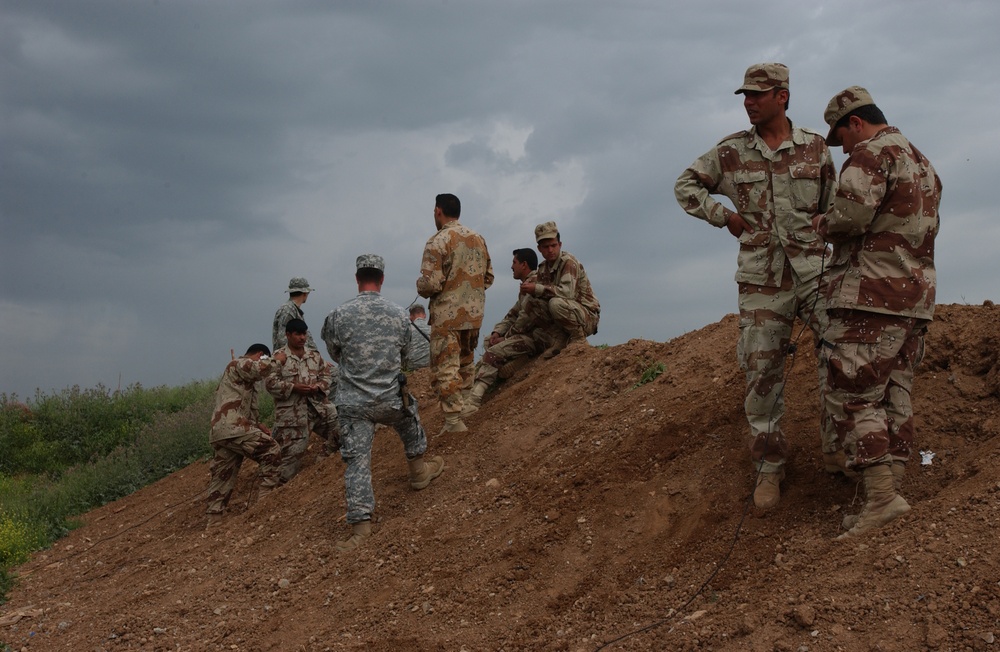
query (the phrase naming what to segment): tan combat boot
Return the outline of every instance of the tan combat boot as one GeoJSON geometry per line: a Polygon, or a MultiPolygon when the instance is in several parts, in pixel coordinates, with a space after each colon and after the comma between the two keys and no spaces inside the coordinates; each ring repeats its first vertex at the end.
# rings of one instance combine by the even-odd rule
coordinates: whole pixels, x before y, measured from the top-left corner
{"type": "MultiPolygon", "coordinates": [[[[893,476],[893,486],[896,494],[900,494],[900,489],[902,480],[905,473],[905,463],[897,460],[891,464],[891,472],[893,476]]],[[[860,514],[853,514],[844,516],[842,523],[842,527],[847,530],[851,529],[859,522],[860,514]]]]}
{"type": "Polygon", "coordinates": [[[462,419],[462,413],[458,412],[452,413],[445,413],[445,420],[440,434],[455,432],[466,432],[468,428],[462,419]]]}
{"type": "Polygon", "coordinates": [[[488,388],[487,382],[481,381],[476,381],[472,387],[465,401],[461,415],[463,417],[469,416],[477,412],[481,405],[482,399],[488,388]]]}
{"type": "Polygon", "coordinates": [[[371,535],[371,520],[365,520],[352,525],[352,535],[345,540],[336,542],[335,547],[340,552],[348,552],[354,550],[371,535]]]}
{"type": "Polygon", "coordinates": [[[785,475],[783,467],[780,471],[771,473],[765,472],[759,472],[757,475],[757,483],[754,493],[754,503],[756,507],[762,510],[767,510],[773,508],[778,504],[780,497],[780,489],[779,484],[784,479],[785,475]]]}
{"type": "Polygon", "coordinates": [[[509,361],[501,367],[498,372],[499,378],[505,380],[510,378],[518,371],[527,365],[532,360],[528,355],[523,355],[509,361]]]}
{"type": "Polygon", "coordinates": [[[206,521],[206,531],[211,530],[217,528],[222,525],[223,521],[223,513],[208,513],[206,521]]]}
{"type": "Polygon", "coordinates": [[[841,473],[846,477],[853,480],[857,480],[861,477],[859,473],[847,467],[847,457],[846,452],[842,449],[832,453],[823,453],[824,470],[829,473],[841,473]]]}
{"type": "Polygon", "coordinates": [[[844,540],[861,535],[873,529],[879,528],[909,511],[910,507],[902,496],[897,494],[894,487],[894,475],[890,464],[880,464],[863,469],[862,475],[866,494],[866,501],[863,509],[856,522],[849,531],[838,536],[836,540],[844,540]]]}
{"type": "Polygon", "coordinates": [[[589,345],[586,334],[582,327],[578,327],[568,332],[568,341],[564,349],[590,346],[589,345]]]}
{"type": "Polygon", "coordinates": [[[541,355],[542,359],[551,359],[560,353],[568,344],[570,340],[569,333],[559,328],[559,332],[554,337],[553,342],[541,355]]]}
{"type": "Polygon", "coordinates": [[[427,487],[431,481],[442,474],[444,469],[445,464],[443,458],[439,456],[432,457],[429,461],[425,461],[422,456],[408,460],[409,474],[411,487],[415,490],[421,490],[427,487]]]}

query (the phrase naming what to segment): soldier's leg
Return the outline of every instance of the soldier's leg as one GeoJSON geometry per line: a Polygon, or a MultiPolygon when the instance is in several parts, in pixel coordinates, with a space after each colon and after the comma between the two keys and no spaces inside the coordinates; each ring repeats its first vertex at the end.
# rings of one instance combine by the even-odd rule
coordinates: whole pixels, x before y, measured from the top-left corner
{"type": "Polygon", "coordinates": [[[785,409],[783,396],[784,382],[784,363],[791,335],[796,303],[793,291],[779,288],[740,284],[739,298],[740,310],[740,334],[737,346],[737,355],[740,366],[746,373],[745,411],[750,430],[750,453],[754,468],[764,473],[782,473],[788,449],[787,442],[781,429],[781,422],[785,409]]]}
{"type": "Polygon", "coordinates": [[[309,432],[308,425],[294,426],[276,426],[273,430],[275,439],[279,444],[281,451],[281,460],[279,468],[279,473],[282,484],[290,481],[300,470],[302,457],[307,449],[309,432]]]}
{"type": "Polygon", "coordinates": [[[431,352],[433,377],[432,385],[436,393],[443,413],[459,414],[462,410],[461,349],[459,338],[459,331],[432,327],[431,342],[431,352]]]}
{"type": "Polygon", "coordinates": [[[340,425],[341,445],[340,450],[341,456],[346,465],[344,477],[347,508],[347,523],[352,524],[359,523],[370,519],[375,506],[371,477],[371,450],[376,425],[370,419],[371,415],[361,408],[346,406],[337,406],[340,425]]]}
{"type": "MultiPolygon", "coordinates": [[[[915,428],[911,398],[914,374],[914,370],[923,358],[926,321],[918,320],[908,335],[896,358],[894,367],[890,374],[886,397],[886,411],[889,424],[889,453],[892,457],[894,464],[905,464],[910,457],[915,441],[915,428]]],[[[902,466],[898,469],[894,466],[894,474],[902,475],[902,466]]]]}
{"type": "Polygon", "coordinates": [[[552,320],[570,335],[571,339],[585,339],[588,325],[587,312],[579,302],[558,297],[549,300],[549,309],[552,316],[552,320]]]}
{"type": "Polygon", "coordinates": [[[425,457],[427,446],[426,436],[419,419],[418,404],[411,396],[409,407],[385,408],[379,416],[379,422],[391,426],[397,433],[404,447],[408,468],[411,487],[416,490],[424,489],[443,472],[445,464],[441,456],[425,457]]]}
{"type": "Polygon", "coordinates": [[[460,348],[459,359],[459,371],[461,390],[466,391],[471,388],[474,379],[475,371],[475,351],[478,345],[479,337],[479,329],[467,329],[458,332],[458,339],[460,348]]]}
{"type": "Polygon", "coordinates": [[[229,501],[237,479],[240,468],[244,458],[238,447],[230,448],[233,444],[233,440],[225,439],[213,443],[214,454],[210,467],[210,479],[208,492],[206,514],[222,514],[229,501]]]}
{"type": "Polygon", "coordinates": [[[260,479],[260,496],[281,485],[279,468],[281,461],[281,448],[273,438],[262,431],[256,430],[240,442],[244,455],[258,463],[260,479]]]}
{"type": "Polygon", "coordinates": [[[309,403],[309,428],[324,440],[324,455],[330,455],[336,452],[340,447],[339,424],[335,407],[329,400],[317,404],[309,403]]]}

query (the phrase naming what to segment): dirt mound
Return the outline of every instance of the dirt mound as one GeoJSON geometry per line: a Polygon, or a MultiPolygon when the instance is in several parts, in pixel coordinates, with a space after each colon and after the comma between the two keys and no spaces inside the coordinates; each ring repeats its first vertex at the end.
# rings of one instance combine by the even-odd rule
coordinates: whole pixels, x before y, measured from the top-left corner
{"type": "Polygon", "coordinates": [[[21,568],[22,581],[0,613],[0,638],[16,650],[594,650],[622,636],[606,650],[1000,650],[1000,569],[995,551],[1000,510],[1000,308],[988,306],[939,306],[915,389],[919,449],[935,453],[929,465],[912,460],[902,489],[914,510],[871,536],[853,542],[833,542],[843,513],[858,510],[861,496],[854,483],[821,471],[814,358],[808,330],[790,367],[785,428],[793,445],[780,508],[763,516],[747,508],[751,482],[742,411],[742,376],[735,364],[736,316],[664,343],[636,340],[611,348],[574,348],[549,361],[536,361],[487,398],[467,433],[437,437],[442,418],[431,400],[426,369],[412,378],[433,452],[445,456],[447,471],[424,492],[410,491],[401,447],[392,432],[381,429],[372,463],[378,514],[373,537],[353,555],[337,555],[332,542],[346,535],[341,460],[315,460],[289,486],[246,508],[254,468],[245,467],[225,527],[203,532],[207,464],[195,464],[138,493],[85,515],[85,525],[21,568]],[[646,384],[635,386],[659,362],[665,371],[646,384]]]}

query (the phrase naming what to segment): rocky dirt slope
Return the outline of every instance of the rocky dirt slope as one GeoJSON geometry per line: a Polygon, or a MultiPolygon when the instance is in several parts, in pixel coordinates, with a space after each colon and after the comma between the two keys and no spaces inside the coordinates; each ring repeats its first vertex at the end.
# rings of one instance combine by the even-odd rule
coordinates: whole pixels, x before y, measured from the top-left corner
{"type": "MultiPolygon", "coordinates": [[[[550,361],[536,361],[488,397],[467,434],[430,436],[432,451],[447,458],[446,473],[422,493],[409,490],[401,448],[391,431],[380,430],[372,466],[378,507],[374,536],[355,554],[337,555],[332,542],[346,535],[341,460],[315,460],[289,485],[254,505],[245,505],[254,470],[246,464],[226,525],[206,535],[202,510],[208,465],[197,463],[142,491],[85,515],[85,525],[19,569],[23,580],[0,611],[0,639],[16,650],[790,650],[1000,650],[1000,574],[998,526],[1000,519],[1000,308],[987,306],[940,305],[914,391],[920,449],[935,453],[931,465],[911,463],[902,490],[914,509],[905,517],[861,541],[835,542],[842,514],[859,509],[861,495],[853,482],[821,471],[814,357],[807,332],[790,367],[785,428],[794,444],[780,508],[765,515],[753,512],[741,405],[743,379],[735,364],[736,319],[734,315],[666,343],[634,340],[616,347],[573,349],[550,361]],[[647,384],[634,386],[658,362],[666,371],[647,384]]],[[[429,434],[441,427],[423,370],[412,381],[429,434]]]]}

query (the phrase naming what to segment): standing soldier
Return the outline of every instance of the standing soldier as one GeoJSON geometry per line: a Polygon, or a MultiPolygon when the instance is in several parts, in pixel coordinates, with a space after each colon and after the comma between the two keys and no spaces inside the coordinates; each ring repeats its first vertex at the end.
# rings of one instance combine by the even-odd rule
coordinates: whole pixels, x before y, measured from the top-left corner
{"type": "Polygon", "coordinates": [[[861,471],[867,499],[860,515],[843,519],[848,531],[837,538],[846,539],[882,526],[910,510],[899,489],[915,439],[911,396],[914,368],[922,356],[925,332],[934,314],[936,283],[934,244],[938,228],[942,184],[929,160],[894,127],[890,126],[866,89],[855,86],[838,93],[828,104],[824,117],[830,128],[826,143],[841,146],[848,157],[841,170],[840,183],[831,211],[815,220],[818,232],[835,245],[828,300],[830,320],[824,351],[830,388],[826,397],[835,428],[847,452],[850,467],[861,471]]]}
{"type": "Polygon", "coordinates": [[[351,536],[335,545],[342,552],[353,550],[371,535],[371,518],[375,505],[371,479],[371,452],[376,423],[388,425],[396,431],[403,444],[409,470],[410,486],[417,491],[423,489],[444,471],[444,460],[437,456],[425,461],[427,442],[425,433],[420,423],[416,401],[399,382],[406,379],[401,372],[401,363],[407,354],[413,333],[405,310],[383,298],[380,293],[384,277],[384,261],[380,256],[365,253],[356,259],[358,296],[340,306],[328,315],[321,334],[342,373],[335,398],[340,425],[342,458],[346,464],[345,483],[348,522],[353,527],[351,536]]]}
{"type": "Polygon", "coordinates": [[[491,286],[494,276],[486,243],[482,236],[458,222],[461,209],[460,200],[453,194],[438,194],[433,214],[438,231],[426,242],[421,265],[421,276],[415,281],[419,296],[429,299],[431,334],[431,363],[433,382],[445,420],[442,432],[462,432],[468,430],[462,419],[463,393],[472,387],[474,372],[474,355],[484,314],[485,290],[491,286]]]}
{"type": "Polygon", "coordinates": [[[260,485],[258,499],[279,485],[278,467],[281,460],[280,446],[270,437],[270,430],[259,422],[256,385],[273,370],[273,363],[269,358],[270,352],[265,344],[254,344],[248,348],[245,354],[227,365],[215,394],[215,404],[209,440],[214,452],[210,468],[211,476],[206,510],[209,528],[219,525],[234,488],[244,458],[248,457],[257,462],[260,468],[260,485]]]}
{"type": "Polygon", "coordinates": [[[309,432],[313,431],[326,441],[325,452],[330,453],[338,448],[336,413],[328,398],[331,380],[331,367],[317,350],[307,348],[308,328],[303,320],[295,318],[285,323],[286,345],[275,352],[276,369],[265,381],[265,387],[275,400],[274,439],[281,445],[282,456],[280,471],[281,482],[286,483],[299,472],[302,458],[308,446],[309,432]]]}
{"type": "Polygon", "coordinates": [[[427,323],[425,307],[419,303],[409,306],[409,318],[415,332],[411,342],[408,358],[405,362],[406,370],[414,370],[430,366],[430,329],[427,323]]]}
{"type": "MultiPolygon", "coordinates": [[[[724,227],[740,241],[736,279],[739,289],[740,334],[737,346],[738,365],[746,372],[745,412],[750,428],[750,454],[757,473],[754,501],[759,509],[773,508],[779,501],[788,445],[780,424],[784,413],[783,370],[796,316],[809,325],[819,343],[827,322],[821,288],[825,246],[813,228],[812,218],[830,209],[836,187],[835,168],[822,135],[793,125],[786,115],[790,93],[788,68],[781,63],[764,63],[748,67],[743,85],[734,92],[745,96],[743,102],[752,128],[727,136],[681,174],[675,185],[676,199],[686,212],[719,228],[724,227]],[[710,195],[723,194],[734,204],[734,212],[710,195]]],[[[839,447],[827,414],[821,414],[821,440],[827,471],[843,470],[845,457],[839,447]]],[[[822,402],[824,376],[821,363],[818,367],[822,402]]]]}
{"type": "MultiPolygon", "coordinates": [[[[313,291],[306,279],[301,277],[295,277],[290,279],[288,287],[289,299],[279,307],[274,316],[272,334],[273,348],[275,352],[286,344],[285,332],[285,324],[292,319],[304,319],[304,312],[301,306],[307,301],[309,293],[313,291]]],[[[308,332],[305,346],[311,350],[319,350],[313,339],[308,332]]]]}

